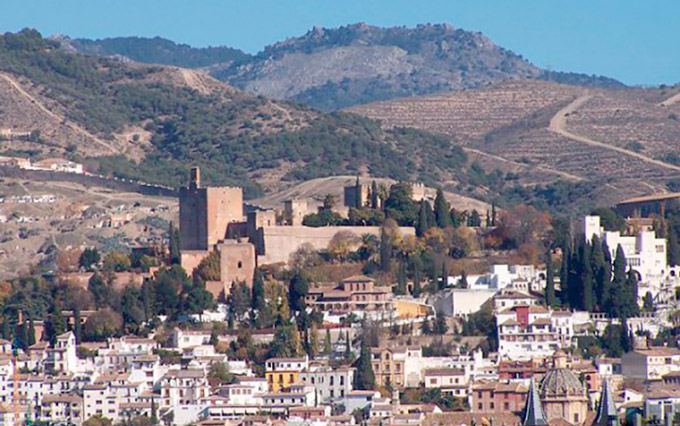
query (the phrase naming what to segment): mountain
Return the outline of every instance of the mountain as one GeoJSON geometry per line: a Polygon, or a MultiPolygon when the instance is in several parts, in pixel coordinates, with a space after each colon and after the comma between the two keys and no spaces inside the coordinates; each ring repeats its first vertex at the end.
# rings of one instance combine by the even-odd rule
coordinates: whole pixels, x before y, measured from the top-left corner
{"type": "Polygon", "coordinates": [[[467,157],[461,149],[450,144],[447,138],[416,130],[400,129],[382,130],[376,122],[357,115],[340,112],[328,114],[284,102],[272,101],[237,90],[198,71],[159,65],[149,65],[75,53],[59,48],[59,43],[45,39],[34,29],[0,36],[0,128],[33,134],[29,139],[0,139],[0,155],[18,155],[36,158],[65,157],[85,163],[89,170],[103,174],[177,186],[185,182],[190,166],[200,164],[208,183],[241,185],[250,197],[308,179],[336,175],[361,174],[404,180],[419,180],[431,184],[449,180],[455,170],[465,170],[467,157]]]}
{"type": "MultiPolygon", "coordinates": [[[[520,201],[555,211],[565,212],[588,209],[594,205],[613,204],[626,197],[678,189],[680,185],[680,99],[680,86],[671,87],[614,89],[588,88],[535,80],[517,80],[473,90],[387,101],[351,107],[347,110],[379,121],[385,129],[411,127],[448,137],[467,153],[473,168],[475,163],[489,174],[494,172],[513,177],[502,189],[503,198],[509,203],[520,201]]],[[[475,196],[479,189],[458,187],[458,192],[475,196]]]]}
{"type": "MultiPolygon", "coordinates": [[[[534,78],[593,87],[623,87],[622,83],[609,78],[542,70],[517,54],[498,46],[479,32],[470,32],[447,25],[420,25],[414,28],[398,27],[382,28],[360,23],[332,29],[315,28],[300,37],[287,39],[267,47],[255,56],[230,58],[220,62],[216,56],[203,57],[204,49],[182,50],[190,57],[201,56],[201,66],[213,76],[245,91],[272,99],[296,101],[326,111],[377,101],[481,87],[507,80],[534,78]]],[[[161,61],[167,48],[158,40],[131,38],[116,41],[80,41],[70,45],[78,51],[91,54],[122,55],[143,62],[156,62],[187,66],[194,66],[186,63],[161,61]]]]}
{"type": "Polygon", "coordinates": [[[81,39],[72,39],[62,36],[55,36],[51,38],[61,43],[64,48],[84,54],[102,56],[121,56],[137,62],[170,65],[187,68],[200,68],[218,64],[242,64],[250,61],[250,56],[240,50],[222,46],[217,47],[197,48],[175,42],[159,37],[150,38],[136,37],[118,37],[95,40],[81,39]]]}

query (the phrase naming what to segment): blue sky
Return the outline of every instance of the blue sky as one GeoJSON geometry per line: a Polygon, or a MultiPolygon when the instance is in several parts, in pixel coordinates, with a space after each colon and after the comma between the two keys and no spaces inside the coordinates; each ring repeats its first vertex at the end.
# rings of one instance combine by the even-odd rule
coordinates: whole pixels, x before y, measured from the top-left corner
{"type": "Polygon", "coordinates": [[[382,26],[448,22],[455,27],[483,32],[498,44],[521,54],[537,65],[551,69],[600,74],[616,78],[628,84],[648,85],[680,82],[680,0],[637,1],[629,0],[377,0],[62,0],[0,0],[0,31],[15,31],[25,27],[36,28],[45,35],[58,33],[76,37],[98,38],[129,35],[160,36],[195,46],[228,45],[253,53],[278,40],[303,34],[313,26],[333,27],[360,21],[382,26]]]}

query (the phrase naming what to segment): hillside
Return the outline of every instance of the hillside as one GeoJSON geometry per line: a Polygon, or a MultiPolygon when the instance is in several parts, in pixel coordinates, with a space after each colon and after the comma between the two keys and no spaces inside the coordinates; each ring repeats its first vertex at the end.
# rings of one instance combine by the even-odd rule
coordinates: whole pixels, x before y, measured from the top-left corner
{"type": "Polygon", "coordinates": [[[537,81],[516,81],[470,91],[376,103],[354,107],[349,110],[380,121],[385,129],[408,126],[448,136],[465,149],[472,161],[479,163],[488,171],[496,169],[516,174],[521,187],[506,188],[503,195],[506,200],[528,200],[558,210],[567,210],[584,206],[589,203],[613,203],[624,197],[676,188],[680,172],[680,157],[676,154],[680,146],[679,97],[680,87],[670,88],[613,90],[577,87],[537,81]]]}
{"type": "Polygon", "coordinates": [[[101,56],[120,56],[137,62],[169,65],[187,68],[198,68],[218,64],[243,63],[249,61],[250,55],[236,49],[223,46],[200,48],[191,47],[185,44],[181,44],[159,37],[150,38],[136,37],[119,37],[94,40],[82,39],[72,39],[62,36],[56,36],[51,38],[60,42],[63,47],[73,51],[85,54],[101,56]]]}
{"type": "Polygon", "coordinates": [[[431,185],[452,179],[453,171],[465,171],[467,158],[460,148],[451,145],[447,138],[415,130],[393,129],[385,131],[375,122],[353,114],[341,113],[324,114],[291,104],[271,101],[236,90],[202,73],[174,67],[129,63],[115,59],[82,55],[59,49],[56,42],[44,39],[36,31],[26,30],[17,34],[5,34],[0,40],[0,128],[31,132],[37,136],[28,140],[0,140],[0,155],[20,155],[38,158],[63,156],[85,163],[88,169],[99,173],[177,186],[184,182],[192,165],[201,164],[207,183],[242,185],[249,197],[286,187],[303,180],[325,176],[362,174],[404,180],[421,180],[431,185]]]}
{"type": "Polygon", "coordinates": [[[497,45],[480,33],[456,29],[449,25],[420,25],[414,28],[398,27],[382,28],[360,23],[332,29],[314,28],[302,36],[275,43],[256,55],[247,57],[228,49],[223,55],[213,50],[187,48],[162,39],[120,38],[94,41],[72,40],[67,46],[82,53],[104,55],[121,55],[141,62],[160,63],[193,67],[202,67],[213,76],[245,91],[272,99],[297,101],[322,110],[334,110],[353,105],[383,100],[481,87],[507,80],[535,78],[590,87],[624,87],[621,83],[612,79],[567,72],[545,71],[527,61],[521,56],[497,45]]]}

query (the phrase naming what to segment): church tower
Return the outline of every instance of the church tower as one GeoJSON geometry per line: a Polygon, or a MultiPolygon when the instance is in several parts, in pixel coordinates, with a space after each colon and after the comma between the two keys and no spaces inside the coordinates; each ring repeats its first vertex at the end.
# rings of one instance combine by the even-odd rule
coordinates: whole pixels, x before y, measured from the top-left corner
{"type": "Polygon", "coordinates": [[[618,413],[614,402],[613,395],[610,389],[609,381],[605,379],[603,386],[595,420],[594,419],[593,425],[602,426],[619,426],[618,413]]]}
{"type": "Polygon", "coordinates": [[[522,417],[522,426],[547,426],[548,422],[543,409],[541,401],[539,397],[539,393],[537,389],[533,377],[530,382],[530,386],[525,408],[522,417]]]}

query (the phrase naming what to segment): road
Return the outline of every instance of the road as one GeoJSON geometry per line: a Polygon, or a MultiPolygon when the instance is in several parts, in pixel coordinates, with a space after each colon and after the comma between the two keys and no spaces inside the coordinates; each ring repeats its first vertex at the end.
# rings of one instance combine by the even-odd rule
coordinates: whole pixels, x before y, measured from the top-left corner
{"type": "Polygon", "coordinates": [[[552,118],[549,125],[548,130],[567,138],[584,144],[614,151],[640,160],[657,166],[675,171],[680,171],[680,167],[660,161],[639,153],[582,136],[574,134],[566,129],[567,116],[575,111],[592,97],[591,95],[582,95],[556,113],[552,118]]]}
{"type": "Polygon", "coordinates": [[[678,102],[680,102],[680,93],[678,93],[668,98],[660,103],[659,106],[669,106],[674,104],[678,102]]]}
{"type": "Polygon", "coordinates": [[[113,154],[120,154],[121,152],[109,143],[101,139],[79,126],[52,111],[43,104],[36,98],[25,90],[21,86],[12,76],[4,73],[0,73],[0,77],[4,79],[21,95],[28,99],[33,104],[46,114],[55,120],[59,123],[64,123],[75,132],[79,133],[105,148],[113,154]]]}

